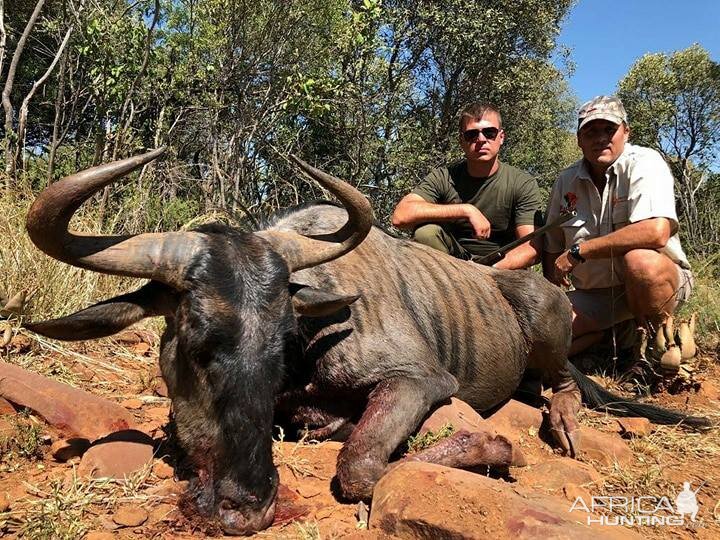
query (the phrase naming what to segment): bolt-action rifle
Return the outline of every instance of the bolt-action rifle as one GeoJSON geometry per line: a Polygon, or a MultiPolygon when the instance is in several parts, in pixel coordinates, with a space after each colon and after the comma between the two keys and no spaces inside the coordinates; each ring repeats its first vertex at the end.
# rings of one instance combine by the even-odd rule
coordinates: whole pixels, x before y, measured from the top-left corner
{"type": "Polygon", "coordinates": [[[540,227],[531,233],[513,241],[505,245],[485,256],[473,260],[477,263],[485,265],[492,265],[504,258],[506,253],[519,246],[542,235],[542,234],[559,226],[578,214],[574,210],[563,212],[551,221],[540,227]]]}

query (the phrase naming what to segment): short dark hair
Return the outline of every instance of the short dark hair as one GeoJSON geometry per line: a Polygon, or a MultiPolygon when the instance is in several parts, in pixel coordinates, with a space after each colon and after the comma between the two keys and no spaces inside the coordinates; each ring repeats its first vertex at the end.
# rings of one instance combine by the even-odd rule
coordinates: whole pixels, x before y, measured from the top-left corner
{"type": "Polygon", "coordinates": [[[502,118],[500,112],[496,106],[488,102],[477,102],[467,105],[461,112],[459,118],[459,131],[462,133],[468,121],[482,118],[487,112],[495,113],[498,118],[499,125],[498,127],[502,129],[502,118]]]}

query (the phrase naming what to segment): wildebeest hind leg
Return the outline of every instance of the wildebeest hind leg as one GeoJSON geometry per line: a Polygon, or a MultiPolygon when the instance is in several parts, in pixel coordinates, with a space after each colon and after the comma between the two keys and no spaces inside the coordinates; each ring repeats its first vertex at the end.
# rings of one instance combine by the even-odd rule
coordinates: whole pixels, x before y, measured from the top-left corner
{"type": "Polygon", "coordinates": [[[453,395],[457,390],[457,380],[447,372],[440,372],[420,379],[405,377],[392,378],[378,383],[369,396],[367,408],[338,456],[337,476],[343,496],[351,500],[371,499],[373,487],[384,472],[392,452],[413,433],[433,405],[453,395]]]}

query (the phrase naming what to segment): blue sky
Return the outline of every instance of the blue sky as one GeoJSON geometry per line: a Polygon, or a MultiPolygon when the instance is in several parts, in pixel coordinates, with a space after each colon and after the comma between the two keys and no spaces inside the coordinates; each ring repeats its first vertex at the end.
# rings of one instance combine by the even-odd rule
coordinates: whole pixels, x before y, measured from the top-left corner
{"type": "Polygon", "coordinates": [[[627,72],[632,64],[645,53],[670,52],[686,48],[693,43],[698,43],[708,50],[713,60],[720,61],[720,0],[692,0],[678,1],[656,0],[580,0],[565,20],[558,44],[572,47],[571,59],[576,65],[575,73],[570,79],[571,86],[581,103],[599,94],[610,94],[614,92],[619,81],[627,72]]]}

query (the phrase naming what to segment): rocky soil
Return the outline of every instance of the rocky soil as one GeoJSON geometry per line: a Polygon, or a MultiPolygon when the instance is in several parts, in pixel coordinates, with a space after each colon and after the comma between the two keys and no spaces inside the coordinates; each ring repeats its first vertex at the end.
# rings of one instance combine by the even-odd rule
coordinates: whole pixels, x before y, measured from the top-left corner
{"type": "MultiPolygon", "coordinates": [[[[717,429],[695,434],[676,427],[655,426],[642,419],[617,419],[587,411],[582,413],[582,448],[577,460],[559,455],[551,443],[544,410],[512,400],[484,419],[459,400],[440,407],[425,423],[420,432],[431,435],[454,430],[483,431],[505,437],[513,444],[513,466],[506,470],[461,470],[415,461],[411,454],[382,479],[376,489],[371,507],[338,501],[333,480],[340,442],[288,441],[279,432],[274,451],[282,482],[275,524],[257,538],[667,538],[720,538],[720,435],[717,429]],[[638,515],[620,504],[629,497],[666,497],[673,509],[684,482],[690,482],[700,508],[694,524],[687,515],[682,525],[607,526],[599,523],[638,515]],[[613,508],[595,508],[592,514],[583,509],[601,497],[615,497],[613,508]]],[[[179,511],[186,484],[176,466],[176,453],[167,427],[170,403],[157,369],[155,332],[132,329],[112,339],[67,345],[20,333],[4,348],[0,377],[0,536],[34,538],[141,539],[222,536],[216,528],[179,511]]],[[[652,402],[718,418],[720,368],[714,356],[706,355],[696,362],[691,378],[652,398],[652,402]]],[[[663,507],[652,516],[670,516],[663,507]]]]}

